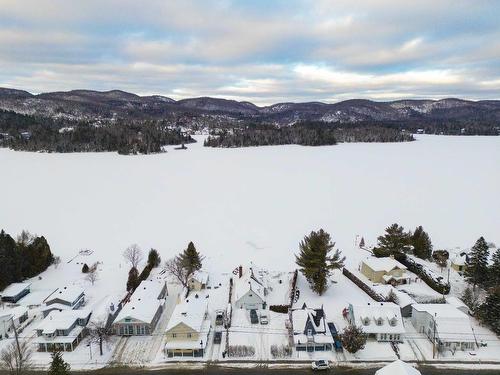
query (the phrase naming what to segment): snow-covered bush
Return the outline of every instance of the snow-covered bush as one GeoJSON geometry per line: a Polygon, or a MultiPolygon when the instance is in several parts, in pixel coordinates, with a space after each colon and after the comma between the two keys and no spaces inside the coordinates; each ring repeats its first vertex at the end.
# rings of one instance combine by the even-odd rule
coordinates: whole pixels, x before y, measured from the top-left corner
{"type": "Polygon", "coordinates": [[[240,357],[238,358],[247,357],[251,357],[255,355],[255,348],[251,346],[241,345],[235,345],[233,346],[229,346],[228,349],[228,356],[231,357],[240,357]]]}
{"type": "Polygon", "coordinates": [[[271,345],[271,354],[273,358],[286,358],[291,357],[292,353],[292,348],[288,345],[271,345]]]}

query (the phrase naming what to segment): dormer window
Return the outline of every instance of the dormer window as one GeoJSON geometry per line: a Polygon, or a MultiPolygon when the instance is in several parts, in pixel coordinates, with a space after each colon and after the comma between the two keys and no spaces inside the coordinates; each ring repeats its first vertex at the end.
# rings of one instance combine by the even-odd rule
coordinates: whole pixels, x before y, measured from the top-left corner
{"type": "Polygon", "coordinates": [[[370,323],[370,319],[366,317],[366,318],[363,319],[362,322],[363,320],[363,325],[366,326],[368,326],[370,323]]]}
{"type": "Polygon", "coordinates": [[[380,326],[384,323],[383,322],[382,318],[378,318],[376,321],[376,323],[379,327],[380,326]]]}
{"type": "Polygon", "coordinates": [[[392,318],[389,322],[390,325],[394,327],[395,326],[397,325],[397,320],[396,318],[392,318]]]}

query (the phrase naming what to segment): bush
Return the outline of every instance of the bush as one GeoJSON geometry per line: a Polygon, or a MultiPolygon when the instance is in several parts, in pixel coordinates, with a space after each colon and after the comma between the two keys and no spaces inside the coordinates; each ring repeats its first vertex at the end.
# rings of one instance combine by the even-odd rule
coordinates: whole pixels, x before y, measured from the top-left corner
{"type": "Polygon", "coordinates": [[[286,305],[271,305],[270,307],[269,305],[269,310],[277,313],[281,313],[285,314],[288,313],[290,306],[286,305]]]}
{"type": "Polygon", "coordinates": [[[361,327],[357,327],[353,325],[350,325],[345,328],[340,336],[341,337],[342,345],[349,353],[355,353],[360,350],[364,348],[367,340],[367,335],[362,331],[361,327]]]}
{"type": "Polygon", "coordinates": [[[288,345],[271,345],[271,347],[270,351],[273,358],[288,358],[292,356],[292,348],[288,345]]]}
{"type": "Polygon", "coordinates": [[[161,258],[159,255],[158,251],[154,249],[152,249],[149,251],[147,263],[152,269],[159,266],[161,262],[161,258]]]}
{"type": "Polygon", "coordinates": [[[231,357],[240,357],[238,358],[247,357],[251,357],[255,355],[255,351],[254,347],[250,346],[240,345],[236,345],[232,346],[228,346],[228,356],[231,357]]]}

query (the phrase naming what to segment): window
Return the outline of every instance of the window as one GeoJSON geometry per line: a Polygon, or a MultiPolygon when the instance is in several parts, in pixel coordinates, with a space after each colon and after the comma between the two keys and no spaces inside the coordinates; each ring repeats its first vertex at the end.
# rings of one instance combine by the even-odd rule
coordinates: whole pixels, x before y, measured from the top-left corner
{"type": "Polygon", "coordinates": [[[172,333],[172,338],[176,338],[177,336],[177,334],[176,333],[172,333]]]}
{"type": "Polygon", "coordinates": [[[312,331],[312,329],[308,329],[307,331],[307,335],[310,336],[313,334],[312,331]]]}
{"type": "Polygon", "coordinates": [[[363,325],[368,326],[370,323],[370,319],[368,318],[364,318],[363,321],[363,325]]]}
{"type": "Polygon", "coordinates": [[[376,322],[377,325],[380,326],[384,323],[383,322],[382,318],[378,318],[376,322]]]}
{"type": "Polygon", "coordinates": [[[187,338],[191,338],[192,336],[192,334],[191,333],[187,333],[187,338]]]}

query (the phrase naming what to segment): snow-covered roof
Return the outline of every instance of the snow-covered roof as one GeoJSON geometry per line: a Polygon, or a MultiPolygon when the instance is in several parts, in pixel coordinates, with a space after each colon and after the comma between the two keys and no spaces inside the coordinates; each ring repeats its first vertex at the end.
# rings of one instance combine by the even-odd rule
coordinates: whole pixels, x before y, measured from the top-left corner
{"type": "Polygon", "coordinates": [[[193,279],[197,281],[202,284],[206,284],[208,281],[209,275],[207,272],[201,271],[195,271],[191,277],[193,279]]]}
{"type": "Polygon", "coordinates": [[[436,332],[439,339],[443,341],[462,342],[474,341],[474,334],[471,327],[469,318],[466,314],[450,304],[414,304],[413,307],[416,311],[425,312],[431,315],[436,324],[436,332]]]}
{"type": "Polygon", "coordinates": [[[398,359],[395,361],[376,371],[374,375],[421,375],[420,372],[410,365],[398,359]]]}
{"type": "Polygon", "coordinates": [[[257,271],[253,270],[253,268],[247,268],[243,270],[242,278],[235,278],[235,300],[237,301],[242,298],[245,294],[251,290],[253,292],[263,301],[265,301],[265,287],[264,281],[257,271]]]}
{"type": "Polygon", "coordinates": [[[462,300],[454,296],[448,296],[450,297],[446,297],[446,302],[451,305],[460,310],[463,312],[465,311],[469,311],[469,309],[462,300]]]}
{"type": "Polygon", "coordinates": [[[182,323],[191,328],[197,332],[201,332],[203,327],[208,307],[208,298],[197,298],[193,296],[190,296],[175,307],[166,329],[168,331],[182,323]]]}
{"type": "Polygon", "coordinates": [[[77,286],[67,286],[60,288],[47,298],[45,302],[48,304],[51,301],[55,299],[59,299],[65,301],[66,301],[71,304],[73,304],[81,295],[84,291],[83,289],[77,286]]]}
{"type": "Polygon", "coordinates": [[[26,314],[28,311],[27,307],[23,306],[17,306],[9,310],[9,312],[12,316],[14,320],[19,318],[26,314]]]}
{"type": "Polygon", "coordinates": [[[200,336],[194,340],[177,340],[167,341],[165,345],[165,349],[184,349],[182,350],[191,349],[195,349],[206,348],[208,341],[208,336],[210,332],[210,322],[207,318],[203,323],[200,336]]]}
{"type": "Polygon", "coordinates": [[[326,332],[326,326],[324,312],[320,309],[315,309],[306,307],[304,308],[296,309],[292,310],[292,318],[294,333],[303,333],[307,322],[309,318],[314,327],[316,331],[326,332]],[[319,319],[315,319],[317,316],[317,314],[321,314],[319,319]]]}
{"type": "Polygon", "coordinates": [[[467,261],[467,254],[463,252],[459,254],[456,254],[454,258],[451,261],[451,263],[456,265],[458,266],[462,266],[466,265],[467,261]]]}
{"type": "Polygon", "coordinates": [[[3,297],[14,297],[21,293],[24,290],[30,287],[32,283],[28,283],[20,282],[18,283],[13,283],[6,287],[0,294],[3,297]]]}
{"type": "Polygon", "coordinates": [[[363,332],[370,334],[383,333],[398,333],[400,334],[405,332],[404,324],[402,319],[400,307],[392,302],[386,302],[382,303],[376,302],[371,302],[370,304],[351,306],[352,311],[354,316],[354,320],[353,324],[362,328],[363,332]]]}
{"type": "Polygon", "coordinates": [[[384,257],[380,258],[374,257],[367,257],[363,261],[368,267],[377,272],[382,271],[389,272],[395,268],[406,270],[408,268],[396,260],[390,257],[384,257]]]}
{"type": "Polygon", "coordinates": [[[155,280],[144,280],[138,286],[130,298],[129,302],[125,304],[115,320],[116,323],[126,318],[132,318],[147,323],[151,323],[159,307],[164,304],[165,300],[163,299],[158,299],[165,285],[165,281],[155,280]]]}
{"type": "Polygon", "coordinates": [[[55,310],[50,312],[44,320],[38,325],[37,330],[42,330],[42,334],[49,334],[53,333],[57,330],[65,330],[70,328],[74,324],[76,320],[81,319],[85,319],[91,314],[91,310],[84,309],[86,310],[67,310],[61,311],[55,310]]]}

